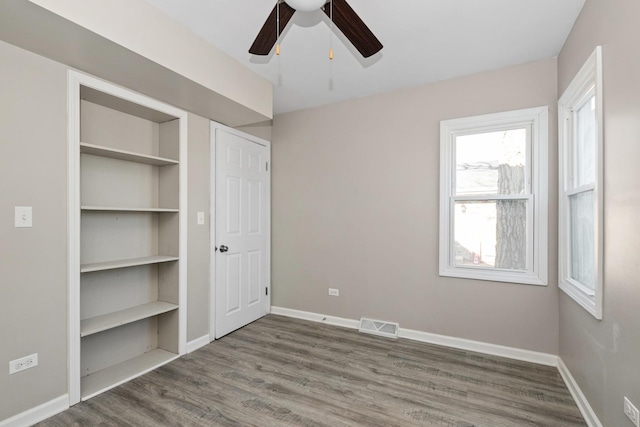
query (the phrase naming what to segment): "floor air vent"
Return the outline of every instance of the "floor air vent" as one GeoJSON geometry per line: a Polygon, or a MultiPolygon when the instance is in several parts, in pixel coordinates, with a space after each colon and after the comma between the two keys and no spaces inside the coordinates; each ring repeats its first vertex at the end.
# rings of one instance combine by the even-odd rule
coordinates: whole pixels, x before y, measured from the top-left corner
{"type": "Polygon", "coordinates": [[[365,333],[373,334],[390,338],[398,338],[399,323],[388,322],[364,318],[361,318],[360,323],[359,331],[365,333]]]}

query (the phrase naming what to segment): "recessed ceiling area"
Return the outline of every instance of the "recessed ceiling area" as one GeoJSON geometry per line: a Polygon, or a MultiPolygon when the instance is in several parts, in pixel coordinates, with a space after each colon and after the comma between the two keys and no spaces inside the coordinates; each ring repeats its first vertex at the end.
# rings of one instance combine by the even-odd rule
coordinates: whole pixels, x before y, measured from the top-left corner
{"type": "Polygon", "coordinates": [[[268,56],[253,56],[248,50],[275,4],[275,0],[147,0],[167,14],[274,84],[274,110],[276,114],[409,87],[557,56],[586,0],[348,0],[351,6],[384,45],[382,51],[365,60],[335,27],[331,32],[329,20],[321,10],[307,13],[296,12],[280,39],[281,53],[278,57],[273,50],[268,56]],[[330,45],[333,49],[334,59],[329,61],[330,45]]]}

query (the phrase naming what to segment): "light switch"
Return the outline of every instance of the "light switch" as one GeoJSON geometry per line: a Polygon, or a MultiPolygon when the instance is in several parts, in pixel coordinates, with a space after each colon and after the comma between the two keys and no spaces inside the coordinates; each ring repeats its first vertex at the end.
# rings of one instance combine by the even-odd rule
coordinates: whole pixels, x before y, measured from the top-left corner
{"type": "Polygon", "coordinates": [[[15,227],[17,228],[32,227],[32,207],[23,207],[15,206],[15,227]]]}
{"type": "Polygon", "coordinates": [[[204,225],[205,223],[205,217],[204,212],[197,212],[197,224],[200,225],[204,225]]]}

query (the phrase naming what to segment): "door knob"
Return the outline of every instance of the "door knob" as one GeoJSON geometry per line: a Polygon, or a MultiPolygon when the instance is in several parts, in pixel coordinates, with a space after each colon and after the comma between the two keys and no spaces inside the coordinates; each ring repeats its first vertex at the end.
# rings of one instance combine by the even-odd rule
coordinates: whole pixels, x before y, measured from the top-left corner
{"type": "Polygon", "coordinates": [[[223,245],[221,245],[219,249],[221,253],[223,253],[227,252],[229,248],[227,246],[223,245]]]}

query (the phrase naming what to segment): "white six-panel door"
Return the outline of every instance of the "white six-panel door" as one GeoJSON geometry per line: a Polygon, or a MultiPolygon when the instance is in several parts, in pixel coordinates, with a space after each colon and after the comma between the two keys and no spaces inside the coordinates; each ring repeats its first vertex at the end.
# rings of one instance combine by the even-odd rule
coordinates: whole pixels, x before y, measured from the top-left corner
{"type": "Polygon", "coordinates": [[[215,338],[221,337],[267,314],[270,309],[269,297],[268,258],[269,236],[268,205],[270,174],[268,169],[269,151],[267,147],[242,136],[242,134],[218,127],[215,131],[215,270],[214,300],[215,322],[215,338]]]}

